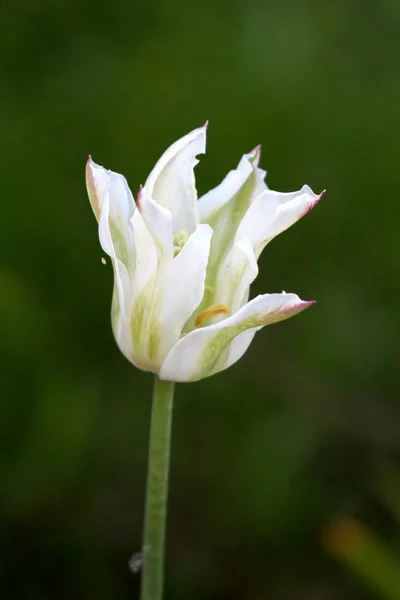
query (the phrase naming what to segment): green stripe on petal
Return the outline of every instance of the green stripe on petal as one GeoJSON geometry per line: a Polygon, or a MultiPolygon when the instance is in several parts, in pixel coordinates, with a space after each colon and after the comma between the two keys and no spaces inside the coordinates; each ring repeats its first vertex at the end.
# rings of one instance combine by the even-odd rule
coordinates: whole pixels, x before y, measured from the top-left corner
{"type": "MultiPolygon", "coordinates": [[[[211,246],[210,257],[207,269],[206,285],[213,289],[218,287],[219,278],[233,244],[239,226],[255,197],[267,187],[264,181],[266,172],[258,168],[260,149],[258,146],[250,153],[243,156],[236,170],[230,171],[221,184],[199,199],[199,212],[201,221],[209,224],[214,232],[211,246]]],[[[198,314],[207,308],[208,299],[206,297],[191,321],[192,327],[198,314]]],[[[229,303],[221,297],[217,302],[229,303]]],[[[240,279],[239,272],[236,279],[240,279]]],[[[233,289],[233,283],[229,286],[233,289]]]]}
{"type": "Polygon", "coordinates": [[[159,351],[160,341],[160,331],[159,318],[160,300],[156,290],[156,276],[153,276],[140,293],[132,309],[132,313],[130,327],[133,346],[134,362],[140,369],[156,372],[158,368],[157,359],[159,351]]]}
{"type": "Polygon", "coordinates": [[[203,224],[198,226],[183,246],[180,252],[176,257],[160,261],[155,273],[143,288],[132,309],[131,324],[131,333],[134,350],[134,364],[140,364],[140,368],[157,372],[168,353],[180,338],[184,324],[199,304],[203,296],[204,290],[204,283],[212,233],[211,227],[203,224]]]}

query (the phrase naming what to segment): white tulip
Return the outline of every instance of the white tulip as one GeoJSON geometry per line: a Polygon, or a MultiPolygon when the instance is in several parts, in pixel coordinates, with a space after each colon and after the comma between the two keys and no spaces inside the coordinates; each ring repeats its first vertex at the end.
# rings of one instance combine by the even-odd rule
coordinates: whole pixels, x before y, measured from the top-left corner
{"type": "Polygon", "coordinates": [[[175,142],[160,158],[135,200],[124,177],[97,165],[89,158],[86,170],[86,183],[91,204],[99,225],[99,237],[102,248],[111,259],[114,271],[114,287],[112,303],[112,327],[117,344],[127,359],[140,369],[157,373],[161,379],[173,381],[195,381],[226,369],[243,355],[257,331],[264,326],[283,320],[300,312],[312,304],[291,293],[261,294],[249,302],[249,289],[258,272],[257,260],[266,244],[306,214],[320,200],[307,185],[295,193],[280,193],[269,190],[264,181],[266,173],[259,168],[260,147],[244,155],[236,169],[229,172],[221,184],[197,200],[194,173],[197,155],[205,152],[206,125],[175,142]]]}

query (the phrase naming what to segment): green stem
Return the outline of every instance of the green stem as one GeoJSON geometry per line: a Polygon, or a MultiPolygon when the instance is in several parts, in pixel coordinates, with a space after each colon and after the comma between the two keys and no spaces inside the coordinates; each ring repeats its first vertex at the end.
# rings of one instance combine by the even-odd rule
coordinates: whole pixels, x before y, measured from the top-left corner
{"type": "Polygon", "coordinates": [[[140,600],[161,600],[163,589],[165,530],[167,507],[170,446],[174,386],[174,382],[162,381],[156,375],[154,381],[149,448],[147,484],[143,544],[143,559],[140,600]]]}

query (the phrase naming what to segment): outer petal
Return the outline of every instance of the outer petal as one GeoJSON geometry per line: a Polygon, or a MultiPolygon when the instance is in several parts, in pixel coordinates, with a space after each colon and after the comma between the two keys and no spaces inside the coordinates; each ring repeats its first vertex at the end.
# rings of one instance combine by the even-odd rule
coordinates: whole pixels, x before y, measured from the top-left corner
{"type": "Polygon", "coordinates": [[[169,351],[179,339],[183,328],[192,313],[200,303],[204,293],[204,285],[212,232],[211,228],[206,225],[199,225],[176,257],[159,265],[157,272],[147,283],[136,302],[132,314],[132,338],[134,346],[134,362],[143,369],[157,372],[169,351]]]}
{"type": "Polygon", "coordinates": [[[240,359],[244,355],[251,343],[258,329],[257,327],[252,329],[249,329],[241,333],[235,338],[231,342],[218,359],[210,373],[210,375],[217,373],[228,368],[240,359]]]}
{"type": "Polygon", "coordinates": [[[153,349],[157,344],[156,340],[157,330],[154,325],[158,308],[157,297],[154,292],[158,270],[158,259],[156,245],[148,229],[140,212],[136,210],[132,219],[135,243],[135,261],[132,279],[132,300],[129,318],[129,330],[131,338],[132,348],[131,363],[143,370],[152,370],[153,360],[153,349]]]}
{"type": "Polygon", "coordinates": [[[132,226],[129,220],[135,209],[133,198],[126,181],[124,177],[95,164],[89,156],[86,168],[86,181],[89,198],[94,212],[99,224],[99,237],[102,248],[111,258],[114,272],[114,284],[111,313],[112,327],[117,344],[125,356],[131,361],[132,347],[129,324],[132,293],[129,272],[134,251],[132,226]]]}
{"type": "Polygon", "coordinates": [[[231,317],[211,326],[195,330],[184,337],[172,348],[163,364],[159,374],[161,379],[176,381],[196,381],[222,370],[239,358],[248,347],[248,339],[243,339],[242,347],[235,347],[233,355],[223,354],[235,338],[248,330],[257,330],[264,326],[286,319],[302,311],[314,302],[303,302],[296,294],[262,294],[251,301],[231,317]]]}
{"type": "Polygon", "coordinates": [[[162,361],[172,347],[179,339],[185,324],[191,315],[197,308],[203,298],[207,264],[209,256],[211,240],[213,234],[211,229],[207,224],[197,226],[196,230],[189,238],[177,256],[170,262],[165,271],[160,316],[160,324],[162,332],[162,341],[160,349],[160,357],[162,361]]]}
{"type": "Polygon", "coordinates": [[[91,157],[89,157],[86,168],[86,181],[89,198],[94,212],[97,219],[100,220],[103,210],[104,201],[108,200],[108,206],[107,215],[111,237],[113,245],[113,250],[108,246],[103,246],[104,241],[100,240],[104,251],[111,257],[114,251],[118,258],[129,270],[131,257],[133,252],[133,242],[132,227],[130,221],[135,209],[135,205],[133,197],[126,180],[122,175],[105,169],[92,161],[91,157]]]}
{"type": "Polygon", "coordinates": [[[111,314],[112,327],[115,339],[122,353],[130,360],[132,356],[132,347],[129,324],[131,300],[131,284],[128,272],[126,267],[118,258],[115,251],[109,224],[109,196],[105,195],[102,205],[99,223],[99,234],[100,242],[104,250],[111,257],[114,271],[114,284],[111,314]]]}
{"type": "Polygon", "coordinates": [[[308,186],[303,186],[299,191],[291,193],[281,193],[269,190],[265,191],[256,198],[245,215],[238,229],[236,237],[237,240],[246,238],[252,241],[257,258],[265,246],[276,236],[291,226],[316,205],[322,196],[323,192],[317,197],[308,186]]]}
{"type": "Polygon", "coordinates": [[[193,131],[173,144],[161,157],[150,174],[144,187],[147,193],[151,197],[159,204],[170,211],[172,215],[172,227],[174,234],[184,231],[189,233],[193,232],[198,222],[197,207],[197,195],[193,170],[197,163],[196,156],[205,152],[206,130],[206,125],[193,131]]]}

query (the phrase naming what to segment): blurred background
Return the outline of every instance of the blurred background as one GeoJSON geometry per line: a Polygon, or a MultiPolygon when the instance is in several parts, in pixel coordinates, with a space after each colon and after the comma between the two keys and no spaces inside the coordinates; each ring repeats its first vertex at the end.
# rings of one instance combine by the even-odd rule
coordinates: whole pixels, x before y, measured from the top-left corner
{"type": "Polygon", "coordinates": [[[2,0],[0,51],[1,294],[0,299],[1,363],[0,460],[0,597],[15,600],[138,598],[140,576],[129,569],[129,557],[140,550],[152,377],[131,367],[114,344],[109,321],[112,281],[112,266],[102,264],[96,224],[85,192],[84,167],[89,152],[97,162],[126,175],[133,191],[141,184],[160,155],[175,140],[209,119],[208,150],[196,170],[199,194],[216,185],[255,144],[263,143],[262,166],[267,169],[270,188],[291,192],[307,182],[315,192],[328,189],[321,203],[306,218],[276,239],[264,252],[253,293],[291,291],[319,303],[300,317],[261,331],[243,359],[228,371],[196,384],[178,385],[176,395],[168,531],[166,600],[322,600],[400,599],[400,562],[399,249],[400,205],[399,201],[400,5],[397,0],[366,1],[170,0],[96,1],[2,0]]]}

